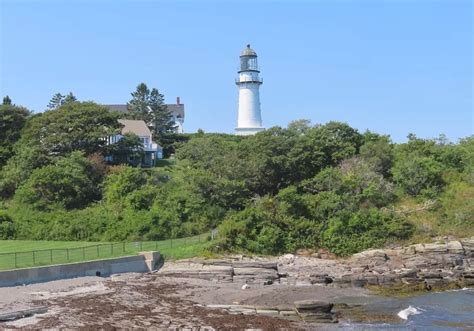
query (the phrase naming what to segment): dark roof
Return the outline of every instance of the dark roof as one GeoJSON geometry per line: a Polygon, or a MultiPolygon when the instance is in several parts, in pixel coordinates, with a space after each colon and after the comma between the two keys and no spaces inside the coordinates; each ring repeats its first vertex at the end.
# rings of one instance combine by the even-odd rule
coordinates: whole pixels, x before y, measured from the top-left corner
{"type": "Polygon", "coordinates": [[[245,49],[244,47],[244,51],[243,49],[240,56],[257,56],[256,52],[251,48],[250,49],[250,45],[249,43],[245,49]]]}
{"type": "Polygon", "coordinates": [[[177,117],[185,118],[184,117],[184,104],[167,104],[166,106],[171,113],[177,117]]]}
{"type": "MultiPolygon", "coordinates": [[[[166,104],[166,105],[168,109],[173,115],[177,117],[184,118],[185,113],[184,110],[184,104],[166,104]]],[[[110,110],[124,113],[128,111],[127,109],[127,105],[125,104],[112,104],[108,105],[103,105],[109,108],[110,110]]]]}

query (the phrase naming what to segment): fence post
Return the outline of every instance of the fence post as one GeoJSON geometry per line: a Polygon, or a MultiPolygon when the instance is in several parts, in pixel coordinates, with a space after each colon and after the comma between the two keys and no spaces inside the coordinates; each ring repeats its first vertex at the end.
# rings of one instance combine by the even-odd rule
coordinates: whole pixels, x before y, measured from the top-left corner
{"type": "Polygon", "coordinates": [[[51,248],[50,253],[50,262],[52,265],[53,261],[53,251],[51,248]]]}
{"type": "Polygon", "coordinates": [[[82,256],[83,254],[83,260],[85,260],[85,247],[82,248],[82,254],[83,252],[82,256]]]}
{"type": "Polygon", "coordinates": [[[17,254],[15,251],[14,256],[14,263],[16,269],[17,267],[17,254]]]}
{"type": "Polygon", "coordinates": [[[115,244],[111,243],[111,255],[113,255],[113,250],[114,252],[113,245],[115,244]]]}
{"type": "Polygon", "coordinates": [[[99,257],[99,245],[96,246],[97,257],[99,257]]]}
{"type": "Polygon", "coordinates": [[[155,251],[157,251],[158,245],[158,241],[155,241],[155,251]]]}
{"type": "Polygon", "coordinates": [[[170,246],[172,249],[172,237],[170,240],[170,246]]]}
{"type": "Polygon", "coordinates": [[[69,248],[66,249],[67,256],[67,260],[69,263],[69,248]]]}
{"type": "Polygon", "coordinates": [[[35,265],[36,264],[35,251],[33,251],[33,265],[35,265]]]}
{"type": "Polygon", "coordinates": [[[125,242],[123,242],[123,252],[125,252],[125,242]]]}
{"type": "Polygon", "coordinates": [[[142,246],[143,248],[143,243],[144,242],[140,241],[140,251],[144,250],[143,249],[142,246]]]}

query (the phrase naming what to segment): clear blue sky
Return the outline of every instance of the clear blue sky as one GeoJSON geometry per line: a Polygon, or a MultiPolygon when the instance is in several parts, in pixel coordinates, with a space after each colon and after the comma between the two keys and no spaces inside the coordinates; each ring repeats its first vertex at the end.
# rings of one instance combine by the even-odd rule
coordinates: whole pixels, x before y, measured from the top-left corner
{"type": "Polygon", "coordinates": [[[186,106],[185,130],[189,133],[201,128],[208,132],[233,132],[237,115],[237,90],[234,84],[240,51],[249,42],[257,52],[264,82],[261,89],[262,115],[265,126],[286,125],[295,119],[309,119],[314,123],[322,123],[332,120],[344,121],[362,131],[366,129],[391,135],[395,141],[405,141],[406,134],[413,132],[422,137],[435,137],[444,132],[451,140],[473,134],[473,53],[472,2],[468,0],[316,1],[100,1],[48,1],[0,0],[1,6],[1,95],[9,95],[13,101],[36,111],[43,111],[52,95],[71,91],[81,100],[93,100],[99,103],[126,103],[137,84],[143,82],[160,90],[171,103],[178,95],[186,106]]]}

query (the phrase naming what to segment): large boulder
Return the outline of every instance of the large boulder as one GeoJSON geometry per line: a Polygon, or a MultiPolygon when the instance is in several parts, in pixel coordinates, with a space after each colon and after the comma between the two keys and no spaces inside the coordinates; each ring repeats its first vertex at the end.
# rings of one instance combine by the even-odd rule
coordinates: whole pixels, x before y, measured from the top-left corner
{"type": "Polygon", "coordinates": [[[457,254],[464,254],[464,251],[463,246],[460,241],[451,241],[447,243],[447,249],[448,253],[457,254]]]}
{"type": "Polygon", "coordinates": [[[445,243],[426,243],[428,244],[424,244],[424,249],[426,253],[443,253],[447,252],[447,244],[445,243]]]}
{"type": "Polygon", "coordinates": [[[330,303],[324,301],[314,300],[303,300],[299,301],[295,301],[294,304],[297,311],[302,311],[309,312],[307,311],[316,312],[326,313],[331,312],[331,311],[334,305],[330,303]]]}
{"type": "Polygon", "coordinates": [[[304,321],[308,322],[331,323],[336,322],[334,315],[331,311],[333,307],[333,304],[327,302],[315,300],[304,300],[300,301],[295,301],[294,303],[296,312],[304,321]]]}
{"type": "Polygon", "coordinates": [[[359,253],[354,254],[353,257],[354,259],[381,258],[385,260],[388,260],[388,257],[385,251],[381,249],[375,249],[371,250],[367,250],[359,253]]]}
{"type": "Polygon", "coordinates": [[[467,238],[460,241],[463,247],[465,254],[470,257],[473,256],[474,256],[474,237],[470,237],[472,238],[467,238]]]}

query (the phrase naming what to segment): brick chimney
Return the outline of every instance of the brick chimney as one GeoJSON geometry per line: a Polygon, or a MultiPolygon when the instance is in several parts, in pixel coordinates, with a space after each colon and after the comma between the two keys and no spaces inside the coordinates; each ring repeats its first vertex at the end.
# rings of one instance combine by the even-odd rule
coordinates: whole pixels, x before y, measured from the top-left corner
{"type": "Polygon", "coordinates": [[[176,102],[179,107],[180,104],[180,99],[179,95],[176,99],[176,102]]]}

